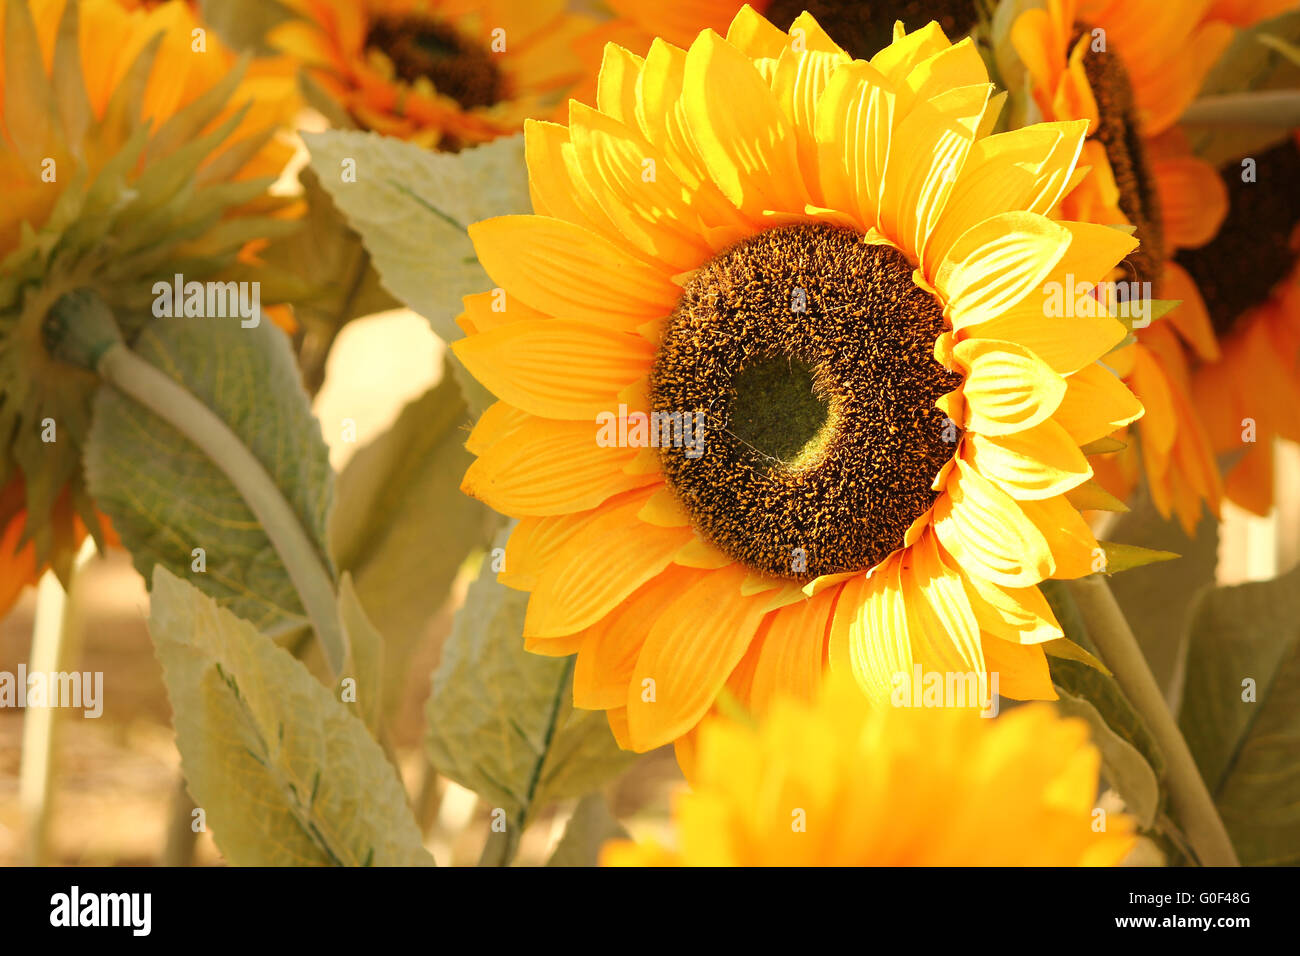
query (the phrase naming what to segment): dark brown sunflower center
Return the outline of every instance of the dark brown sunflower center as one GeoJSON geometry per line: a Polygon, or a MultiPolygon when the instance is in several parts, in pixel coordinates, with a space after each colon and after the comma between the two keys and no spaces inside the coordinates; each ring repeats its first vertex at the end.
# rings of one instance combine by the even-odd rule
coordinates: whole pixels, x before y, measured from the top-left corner
{"type": "Polygon", "coordinates": [[[690,280],[666,331],[651,374],[652,409],[661,417],[696,415],[696,445],[660,448],[667,479],[700,533],[729,555],[758,571],[794,580],[870,568],[900,546],[907,527],[936,500],[931,485],[941,466],[952,457],[961,431],[934,406],[937,399],[960,384],[961,379],[933,359],[934,342],[945,329],[940,302],[913,282],[911,265],[894,247],[866,244],[859,233],[826,225],[805,224],[776,228],[743,241],[704,265],[690,280]]]}
{"type": "Polygon", "coordinates": [[[933,20],[937,21],[947,36],[954,40],[966,35],[977,24],[979,13],[977,0],[897,0],[888,4],[869,0],[774,0],[766,10],[766,18],[785,31],[803,11],[809,12],[832,39],[854,58],[868,59],[891,42],[894,22],[900,19],[909,30],[914,30],[933,20]]]}
{"type": "Polygon", "coordinates": [[[1229,164],[1219,171],[1229,194],[1229,211],[1215,238],[1201,248],[1180,250],[1175,259],[1190,273],[1204,299],[1215,331],[1221,336],[1232,332],[1239,318],[1248,310],[1264,302],[1275,285],[1290,273],[1299,251],[1290,242],[1300,219],[1300,153],[1293,138],[1254,157],[1253,170],[1238,163],[1229,164]]]}
{"type": "Polygon", "coordinates": [[[396,76],[407,83],[414,83],[423,78],[429,81],[437,92],[450,97],[466,109],[490,106],[500,101],[504,94],[504,79],[491,52],[483,46],[466,38],[449,25],[425,16],[406,15],[402,16],[379,16],[372,23],[366,37],[365,47],[383,53],[393,65],[396,76]]]}
{"type": "MultiPolygon", "coordinates": [[[[1136,228],[1135,234],[1141,245],[1126,259],[1134,268],[1138,281],[1159,281],[1165,256],[1162,212],[1155,180],[1151,172],[1143,143],[1133,90],[1126,69],[1112,45],[1097,51],[1090,42],[1083,58],[1083,68],[1098,107],[1099,123],[1094,135],[1104,148],[1119,192],[1119,208],[1136,228]]],[[[1071,48],[1080,36],[1093,33],[1091,26],[1079,24],[1071,48]]]]}

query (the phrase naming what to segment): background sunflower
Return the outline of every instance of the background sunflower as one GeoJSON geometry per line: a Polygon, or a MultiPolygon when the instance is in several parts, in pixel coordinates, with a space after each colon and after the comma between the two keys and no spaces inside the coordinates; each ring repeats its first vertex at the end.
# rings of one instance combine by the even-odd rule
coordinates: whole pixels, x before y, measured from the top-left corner
{"type": "Polygon", "coordinates": [[[600,861],[607,866],[1042,866],[1117,865],[1135,845],[1133,819],[1094,808],[1100,758],[1082,721],[1058,719],[1049,705],[1026,705],[991,722],[955,709],[914,710],[870,707],[850,681],[830,680],[816,702],[779,698],[760,727],[709,717],[701,728],[697,769],[691,791],[678,795],[673,812],[676,846],[669,848],[653,840],[606,844],[600,861]]]}
{"type": "Polygon", "coordinates": [[[524,118],[541,114],[557,93],[578,75],[570,43],[592,25],[590,19],[569,13],[563,0],[538,0],[524,4],[500,0],[284,0],[299,16],[273,29],[268,42],[301,61],[315,85],[346,116],[346,123],[444,150],[455,150],[517,131],[524,118]]]}
{"type": "Polygon", "coordinates": [[[299,108],[291,74],[282,64],[258,62],[244,68],[180,1],[131,10],[117,0],[25,0],[0,7],[3,88],[28,90],[28,96],[3,98],[0,172],[6,182],[6,201],[0,212],[0,365],[6,386],[0,400],[0,432],[7,436],[0,463],[0,518],[4,549],[0,556],[0,613],[49,565],[65,578],[87,528],[102,547],[108,535],[84,489],[79,447],[88,425],[94,377],[50,358],[40,329],[50,305],[69,289],[90,285],[119,306],[128,336],[150,315],[150,278],[172,275],[171,261],[185,261],[185,272],[199,276],[231,265],[279,226],[270,219],[291,212],[284,202],[264,196],[267,186],[293,153],[293,147],[276,136],[299,108]],[[242,220],[216,230],[223,217],[242,220]]]}
{"type": "Polygon", "coordinates": [[[1137,331],[1137,341],[1111,361],[1148,410],[1136,432],[1140,442],[1097,464],[1099,479],[1120,498],[1128,498],[1142,472],[1157,510],[1166,517],[1175,515],[1190,536],[1199,518],[1202,504],[1217,517],[1222,487],[1211,444],[1191,396],[1191,366],[1219,359],[1219,344],[1197,286],[1181,263],[1179,251],[1204,246],[1214,235],[1227,212],[1227,194],[1213,166],[1195,157],[1174,125],[1232,39],[1235,27],[1278,13],[1287,3],[1260,4],[1248,13],[1239,5],[1217,5],[1205,0],[1184,4],[1086,0],[1050,0],[1045,5],[1004,4],[1002,17],[1023,9],[1009,24],[1009,43],[1021,65],[1006,65],[1004,80],[1014,88],[1023,71],[1034,106],[1029,115],[1050,120],[1087,119],[1090,133],[1083,160],[1093,172],[1065,202],[1062,214],[1091,222],[1132,225],[1141,243],[1116,278],[1153,283],[1155,298],[1181,301],[1169,315],[1137,331]]]}

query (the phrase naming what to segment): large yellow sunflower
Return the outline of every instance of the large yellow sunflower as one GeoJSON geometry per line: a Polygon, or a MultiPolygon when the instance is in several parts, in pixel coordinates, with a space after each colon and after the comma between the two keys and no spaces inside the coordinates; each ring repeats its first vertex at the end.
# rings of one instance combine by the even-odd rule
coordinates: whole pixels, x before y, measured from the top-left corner
{"type": "Polygon", "coordinates": [[[267,185],[293,154],[292,144],[276,136],[299,109],[292,73],[282,65],[259,60],[235,77],[237,59],[211,31],[195,34],[201,23],[189,6],[176,0],[141,10],[123,0],[11,0],[0,5],[0,176],[5,189],[0,215],[0,476],[0,615],[49,565],[64,576],[88,528],[102,544],[114,540],[86,494],[80,468],[80,446],[88,425],[93,376],[70,368],[48,355],[40,333],[46,312],[58,296],[79,286],[93,286],[118,307],[129,336],[149,314],[150,282],[179,260],[192,275],[228,265],[270,227],[267,216],[284,216],[287,205],[264,196],[267,185]],[[213,230],[222,217],[245,220],[213,230]],[[22,89],[23,96],[4,96],[7,89],[22,89]]]}
{"type": "Polygon", "coordinates": [[[1227,210],[1227,195],[1214,168],[1193,156],[1174,125],[1233,36],[1234,28],[1282,11],[1295,0],[1277,0],[1251,5],[1194,0],[1175,4],[1160,0],[1048,0],[1023,11],[1011,25],[1010,42],[1025,68],[1038,114],[1051,121],[1086,119],[1090,129],[1082,161],[1093,173],[1065,202],[1062,214],[1079,220],[1133,226],[1141,244],[1115,278],[1151,283],[1156,298],[1182,301],[1167,317],[1137,332],[1137,342],[1110,360],[1143,403],[1147,413],[1138,429],[1139,443],[1098,464],[1098,476],[1117,496],[1127,497],[1144,471],[1153,502],[1164,516],[1176,515],[1189,534],[1199,518],[1202,503],[1217,516],[1222,487],[1208,436],[1190,396],[1191,365],[1220,357],[1215,334],[1195,283],[1176,258],[1178,251],[1202,246],[1213,237],[1227,210]]]}
{"type": "Polygon", "coordinates": [[[607,49],[595,109],[573,102],[569,125],[525,125],[534,214],[480,221],[469,232],[497,290],[468,297],[456,354],[500,400],[481,417],[467,445],[476,456],[462,487],[518,521],[508,544],[503,582],[532,592],[524,632],[530,648],[546,655],[577,654],[574,703],[605,710],[622,745],[644,751],[689,734],[726,684],[759,712],[776,689],[812,692],[825,664],[853,672],[872,697],[888,697],[895,675],[913,670],[999,674],[1003,695],[1054,698],[1041,643],[1062,636],[1037,584],[1098,569],[1098,544],[1066,496],[1092,474],[1081,449],[1141,415],[1141,405],[1097,360],[1125,337],[1124,326],[1108,316],[1045,319],[1045,290],[1066,276],[1101,278],[1137,245],[1124,231],[1047,217],[1073,182],[1085,123],[1046,124],[989,137],[991,84],[971,41],[952,45],[935,24],[904,34],[869,61],[851,60],[809,16],[799,17],[800,45],[746,6],[723,37],[706,30],[685,50],[657,40],[644,60],[613,44],[607,49]]]}
{"type": "Polygon", "coordinates": [[[275,28],[268,39],[275,46],[301,60],[321,89],[361,127],[449,151],[518,131],[524,118],[544,114],[549,99],[579,76],[571,43],[593,25],[589,18],[568,13],[562,0],[351,0],[283,0],[299,17],[275,28]]]}
{"type": "Polygon", "coordinates": [[[1300,194],[1294,186],[1300,174],[1300,133],[1290,139],[1256,156],[1252,180],[1244,181],[1241,165],[1230,163],[1222,175],[1230,196],[1228,216],[1212,243],[1179,256],[1204,293],[1207,309],[1223,351],[1219,361],[1200,364],[1194,372],[1192,393],[1216,449],[1229,462],[1225,492],[1237,504],[1263,516],[1273,507],[1275,438],[1300,442],[1300,194]]]}
{"type": "Polygon", "coordinates": [[[856,689],[832,678],[815,705],[782,696],[758,729],[715,716],[703,724],[691,791],[678,795],[673,814],[677,846],[669,848],[653,840],[606,843],[600,862],[608,866],[1058,866],[1118,864],[1135,844],[1134,822],[1127,816],[1095,809],[1100,758],[1082,721],[1057,718],[1049,704],[1027,705],[989,722],[959,708],[913,709],[868,706],[856,689]]]}

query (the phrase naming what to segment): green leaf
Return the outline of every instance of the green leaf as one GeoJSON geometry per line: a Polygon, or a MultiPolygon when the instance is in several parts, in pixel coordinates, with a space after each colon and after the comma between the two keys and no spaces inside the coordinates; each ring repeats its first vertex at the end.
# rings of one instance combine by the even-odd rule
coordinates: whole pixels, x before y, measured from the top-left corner
{"type": "MultiPolygon", "coordinates": [[[[463,296],[489,290],[493,285],[479,264],[466,230],[471,223],[496,216],[531,212],[522,134],[452,154],[436,153],[409,143],[367,132],[335,130],[304,135],[321,182],[350,224],[360,234],[387,291],[428,320],[437,335],[448,343],[462,336],[454,320],[462,311],[463,296]],[[344,162],[355,162],[355,182],[344,181],[344,162]]],[[[487,405],[487,395],[457,362],[457,378],[472,410],[481,411],[487,405]]]]}
{"type": "Polygon", "coordinates": [[[203,809],[222,854],[234,865],[431,865],[396,772],[361,721],[293,657],[162,566],[154,571],[149,625],[171,700],[184,775],[196,805],[203,809]]]}
{"type": "Polygon", "coordinates": [[[1204,593],[1195,608],[1189,635],[1186,682],[1179,724],[1244,865],[1300,864],[1300,656],[1300,568],[1273,580],[1218,588],[1204,593]]]}
{"type": "Polygon", "coordinates": [[[1179,554],[1171,551],[1157,550],[1113,541],[1098,541],[1105,555],[1104,573],[1109,575],[1155,563],[1168,561],[1180,558],[1179,554]]]}
{"type": "Polygon", "coordinates": [[[601,848],[608,840],[629,839],[628,833],[611,813],[604,795],[598,792],[584,797],[578,804],[566,827],[564,835],[546,865],[550,867],[591,867],[597,865],[601,848]]]}
{"type": "Polygon", "coordinates": [[[402,302],[429,320],[437,334],[446,341],[461,337],[453,319],[462,311],[462,296],[487,290],[492,284],[478,263],[466,230],[471,223],[494,216],[530,211],[522,134],[454,154],[436,153],[413,144],[368,132],[329,131],[304,134],[319,179],[372,255],[385,287],[402,302]],[[343,181],[346,160],[355,162],[355,182],[343,181]]]}
{"type": "Polygon", "coordinates": [[[1148,830],[1154,826],[1161,803],[1160,784],[1155,772],[1143,754],[1110,726],[1093,704],[1084,698],[1057,687],[1059,698],[1056,705],[1062,715],[1083,718],[1089,725],[1093,739],[1101,754],[1107,778],[1124,799],[1126,810],[1136,818],[1141,829],[1148,830]]]}
{"type": "MultiPolygon", "coordinates": [[[[300,599],[275,549],[235,487],[212,461],[171,426],[112,388],[101,388],[95,398],[93,423],[84,449],[88,486],[147,582],[156,563],[168,568],[265,632],[281,633],[301,627],[307,620],[300,599]],[[206,572],[194,571],[195,548],[202,548],[206,572]]],[[[159,318],[142,332],[133,348],[139,356],[181,384],[228,425],[266,469],[297,516],[327,569],[324,528],[334,480],[318,424],[313,418],[284,335],[266,320],[253,328],[242,328],[239,319],[201,318],[159,318]]]]}
{"type": "Polygon", "coordinates": [[[499,519],[490,509],[459,491],[459,485],[472,459],[464,447],[468,413],[455,385],[445,373],[441,382],[407,405],[391,428],[353,456],[336,483],[335,504],[328,522],[328,541],[338,568],[352,572],[358,595],[388,647],[383,691],[388,700],[397,700],[408,673],[409,656],[426,633],[430,620],[445,603],[453,583],[470,552],[487,544],[499,519]]]}
{"type": "Polygon", "coordinates": [[[584,795],[626,768],[637,755],[618,749],[601,711],[574,711],[571,702],[572,658],[549,658],[524,651],[522,629],[528,594],[507,589],[495,580],[489,555],[458,614],[435,675],[428,711],[430,759],[445,776],[476,792],[493,807],[506,810],[509,848],[491,856],[508,861],[523,829],[539,811],[555,800],[584,795]]]}

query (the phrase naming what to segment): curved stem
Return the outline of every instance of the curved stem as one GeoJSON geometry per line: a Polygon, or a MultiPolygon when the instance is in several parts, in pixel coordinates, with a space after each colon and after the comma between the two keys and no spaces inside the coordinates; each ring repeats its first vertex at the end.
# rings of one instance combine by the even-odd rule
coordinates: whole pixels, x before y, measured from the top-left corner
{"type": "Polygon", "coordinates": [[[173,426],[208,456],[235,486],[266,533],[284,565],[322,645],[329,666],[336,677],[341,671],[346,655],[345,640],[338,616],[333,582],[299,520],[262,464],[218,416],[180,385],[129,350],[120,340],[105,349],[95,362],[96,371],[106,381],[173,426]]]}
{"type": "Polygon", "coordinates": [[[1145,658],[1104,577],[1094,575],[1067,583],[1084,618],[1088,633],[1125,694],[1148,724],[1166,759],[1166,775],[1171,801],[1189,841],[1203,864],[1217,866],[1238,866],[1239,862],[1226,830],[1187,745],[1152,674],[1145,658]]]}

